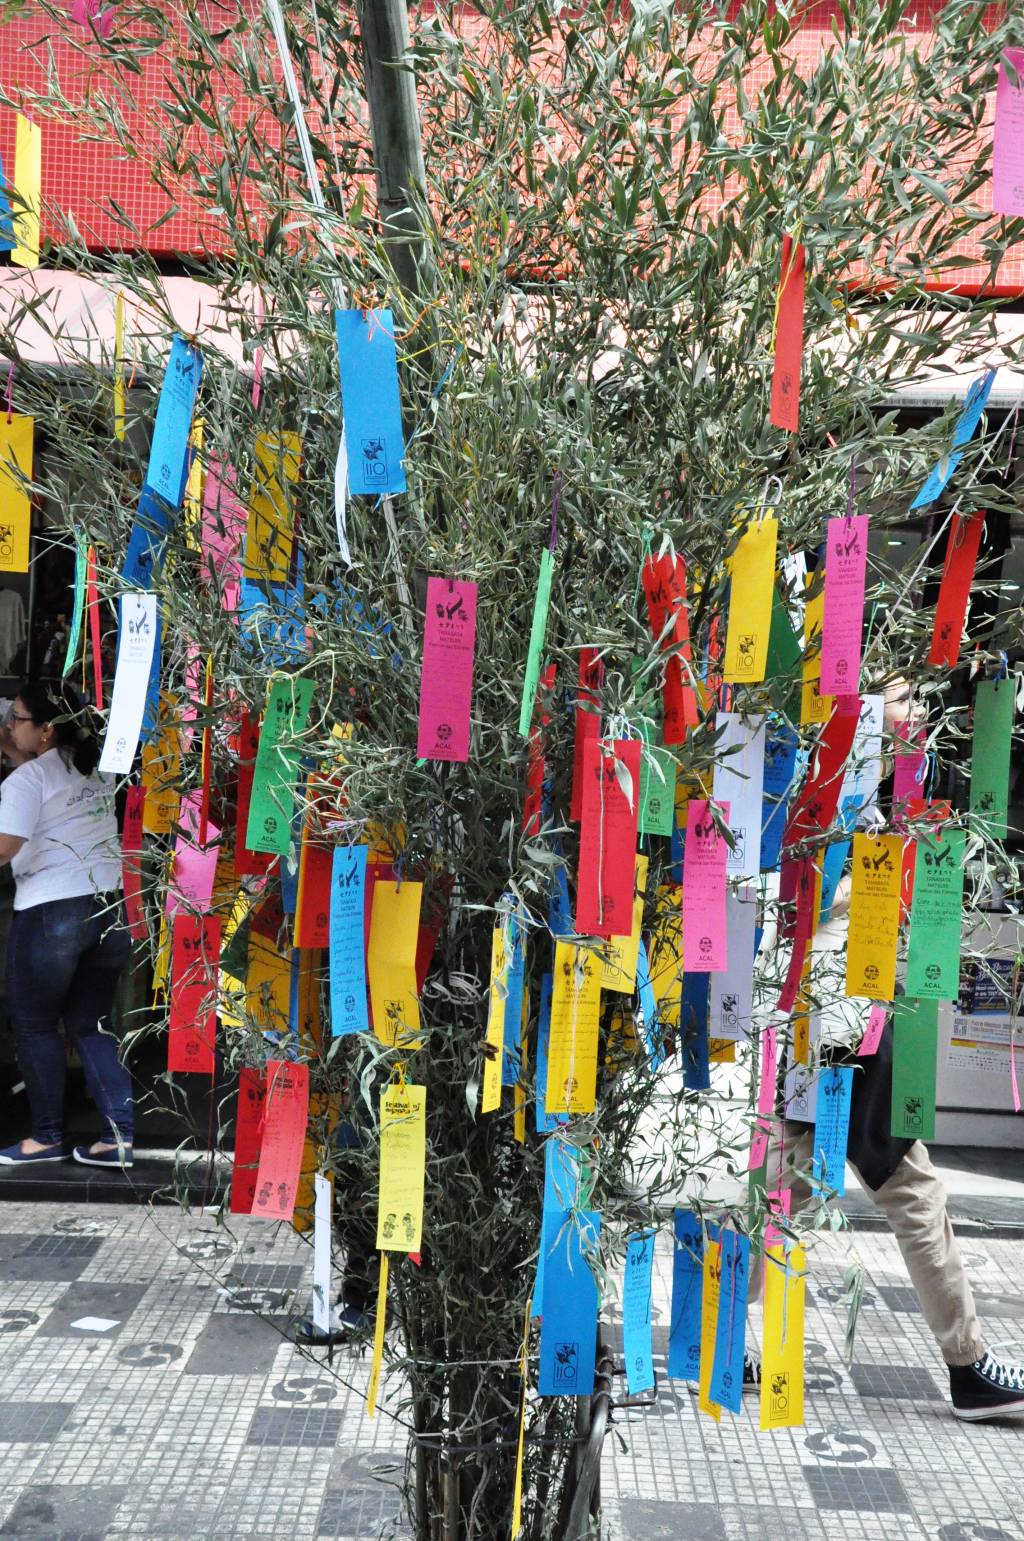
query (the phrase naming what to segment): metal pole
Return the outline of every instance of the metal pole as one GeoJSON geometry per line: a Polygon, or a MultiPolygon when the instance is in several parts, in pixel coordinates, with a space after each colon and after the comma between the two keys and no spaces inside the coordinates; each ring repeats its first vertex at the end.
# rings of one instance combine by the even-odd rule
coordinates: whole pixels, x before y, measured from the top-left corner
{"type": "Polygon", "coordinates": [[[425,198],[425,171],[414,75],[407,59],[410,40],[406,0],[359,0],[357,8],[363,45],[366,92],[369,109],[382,233],[395,272],[404,290],[417,293],[424,245],[421,225],[412,205],[412,195],[425,198]]]}

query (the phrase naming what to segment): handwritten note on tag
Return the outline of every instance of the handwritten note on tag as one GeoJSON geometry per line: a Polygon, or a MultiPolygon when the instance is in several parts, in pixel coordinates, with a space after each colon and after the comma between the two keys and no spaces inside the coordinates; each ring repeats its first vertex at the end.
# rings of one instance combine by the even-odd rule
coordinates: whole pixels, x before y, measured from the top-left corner
{"type": "Polygon", "coordinates": [[[1006,48],[1004,59],[1000,61],[996,95],[993,150],[992,155],[993,213],[1013,216],[1024,215],[1024,48],[1006,48]],[[1006,67],[1007,61],[1015,72],[1019,83],[1014,84],[1006,67]]]}
{"type": "Polygon", "coordinates": [[[966,831],[948,829],[920,835],[917,844],[905,988],[907,996],[955,1001],[959,993],[961,933],[965,872],[966,831]]]}
{"type": "Polygon", "coordinates": [[[364,936],[364,902],[366,882],[367,847],[355,846],[335,846],[332,861],[330,920],[329,963],[332,1037],[369,1031],[364,936]]]}
{"type": "Polygon", "coordinates": [[[868,516],[861,515],[829,519],[827,528],[823,626],[820,671],[820,691],[836,696],[858,694],[861,662],[863,619],[868,541],[868,516]]]}
{"type": "Polygon", "coordinates": [[[380,1168],[376,1246],[380,1251],[420,1252],[422,1244],[426,1148],[426,1089],[422,1086],[404,1084],[387,1087],[380,1096],[380,1168]]]}
{"type": "Polygon", "coordinates": [[[712,1371],[709,1393],[714,1402],[735,1414],[739,1413],[742,1399],[746,1317],[750,1267],[750,1240],[727,1226],[721,1232],[721,1279],[712,1371]]]}
{"type": "Polygon", "coordinates": [[[829,1191],[840,1197],[845,1196],[845,1171],[854,1067],[831,1066],[821,1072],[818,1081],[812,1169],[812,1182],[820,1190],[829,1191]]]}
{"type": "Polygon", "coordinates": [[[623,1289],[623,1338],[628,1395],[635,1396],[653,1389],[655,1384],[652,1344],[652,1277],[656,1234],[653,1230],[630,1236],[627,1243],[623,1289]]]}
{"type": "Polygon", "coordinates": [[[864,834],[856,834],[853,841],[853,864],[846,974],[846,995],[891,1001],[895,992],[896,958],[899,924],[903,837],[891,835],[873,839],[864,834]]]}
{"type": "Polygon", "coordinates": [[[309,1099],[308,1066],[300,1063],[270,1060],[267,1065],[267,1091],[264,1109],[264,1124],[254,1198],[251,1213],[255,1218],[290,1220],[294,1211],[306,1133],[309,1099]]]}
{"type": "Polygon", "coordinates": [[[230,1213],[251,1214],[255,1194],[263,1127],[263,1112],[266,1090],[265,1080],[258,1071],[250,1067],[242,1067],[239,1078],[239,1091],[235,1123],[234,1148],[230,1202],[230,1213]]]}
{"type": "Polygon", "coordinates": [[[423,650],[418,725],[417,756],[427,760],[447,762],[466,762],[469,757],[470,720],[476,628],[477,586],[474,582],[431,577],[427,582],[426,623],[423,650]]]}
{"type": "MultiPolygon", "coordinates": [[[[706,800],[693,798],[688,805],[682,900],[683,958],[685,972],[724,972],[727,968],[726,889],[728,847],[725,838],[715,823],[706,800]]],[[[730,809],[726,803],[721,808],[723,818],[728,821],[730,809]]]]}
{"type": "Polygon", "coordinates": [[[555,949],[554,978],[549,1036],[547,1081],[545,1107],[548,1114],[593,1112],[595,1106],[601,969],[597,955],[584,947],[569,942],[557,941],[555,949]]]}

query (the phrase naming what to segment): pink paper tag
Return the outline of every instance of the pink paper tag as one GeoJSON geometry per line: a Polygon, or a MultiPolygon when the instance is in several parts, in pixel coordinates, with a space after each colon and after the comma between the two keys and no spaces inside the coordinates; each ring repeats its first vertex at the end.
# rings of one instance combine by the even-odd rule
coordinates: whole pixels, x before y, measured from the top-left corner
{"type": "Polygon", "coordinates": [[[205,694],[205,671],[200,660],[200,652],[197,644],[192,639],[186,645],[185,685],[186,689],[186,698],[180,709],[180,718],[182,726],[182,752],[187,752],[193,742],[193,732],[192,725],[196,719],[199,705],[205,694]]]}
{"type": "Polygon", "coordinates": [[[461,762],[468,761],[477,607],[477,583],[431,576],[428,580],[419,709],[417,755],[430,761],[461,762]]]}
{"type": "Polygon", "coordinates": [[[247,523],[247,510],[236,491],[237,477],[235,467],[222,461],[212,453],[207,464],[202,513],[201,542],[204,558],[200,570],[206,582],[215,573],[220,583],[224,610],[236,610],[238,605],[241,571],[240,553],[247,523]]]}
{"type": "Polygon", "coordinates": [[[764,1246],[766,1250],[770,1247],[783,1244],[784,1238],[776,1223],[781,1218],[789,1219],[791,1215],[792,1189],[779,1188],[767,1192],[766,1199],[768,1210],[766,1218],[764,1234],[764,1246]]]}
{"type": "Polygon", "coordinates": [[[101,37],[105,40],[109,37],[113,25],[114,15],[113,10],[101,11],[101,0],[72,0],[71,15],[74,23],[87,27],[92,23],[101,37]]]}
{"type": "Polygon", "coordinates": [[[756,1124],[747,1165],[747,1171],[753,1171],[760,1167],[766,1159],[771,1132],[771,1120],[764,1120],[759,1117],[756,1124]]]}
{"type": "Polygon", "coordinates": [[[179,820],[182,830],[174,846],[172,877],[168,887],[165,913],[170,918],[183,906],[198,914],[208,913],[210,907],[219,852],[219,830],[209,823],[207,833],[207,845],[201,849],[197,843],[201,792],[195,790],[182,799],[179,820]]]}
{"type": "MultiPolygon", "coordinates": [[[[687,824],[685,841],[682,903],[684,971],[701,973],[724,972],[727,968],[726,883],[729,850],[726,840],[714,823],[706,800],[692,798],[687,805],[687,824]]],[[[720,804],[723,821],[728,822],[730,804],[726,802],[720,804]]]]}
{"type": "Polygon", "coordinates": [[[885,1007],[875,1003],[870,1008],[867,1026],[857,1052],[859,1057],[867,1057],[876,1053],[878,1048],[882,1033],[885,1027],[888,1015],[885,1007]]]}
{"type": "Polygon", "coordinates": [[[867,515],[831,518],[828,522],[821,656],[820,692],[824,695],[847,696],[857,694],[860,675],[868,529],[867,515]]]}
{"type": "Polygon", "coordinates": [[[305,1064],[270,1060],[267,1065],[267,1089],[264,1111],[265,1120],[252,1211],[254,1217],[287,1221],[292,1218],[302,1163],[308,1116],[308,1068],[305,1064]]]}
{"type": "MultiPolygon", "coordinates": [[[[993,171],[993,209],[995,213],[1010,215],[1024,215],[1024,89],[1013,86],[1004,63],[1000,62],[997,86],[992,159],[993,171]]],[[[1024,50],[1007,48],[1004,55],[1024,82],[1024,50]]]]}
{"type": "Polygon", "coordinates": [[[1018,1081],[1016,1058],[1016,1025],[1011,1029],[1010,1044],[1010,1057],[1011,1081],[1014,1110],[1017,1114],[1021,1112],[1021,1100],[1018,1081]]]}
{"type": "MultiPolygon", "coordinates": [[[[922,752],[909,752],[895,755],[893,777],[893,800],[894,810],[905,811],[907,803],[912,799],[922,798],[927,766],[927,755],[922,752]]],[[[910,742],[910,731],[906,724],[900,724],[896,730],[897,737],[906,742],[910,742]]],[[[924,741],[926,731],[923,727],[914,730],[913,741],[919,743],[924,741]]]]}
{"type": "Polygon", "coordinates": [[[758,1115],[769,1116],[774,1112],[777,1074],[777,1032],[774,1026],[766,1026],[761,1035],[761,1064],[757,1109],[758,1115]]]}

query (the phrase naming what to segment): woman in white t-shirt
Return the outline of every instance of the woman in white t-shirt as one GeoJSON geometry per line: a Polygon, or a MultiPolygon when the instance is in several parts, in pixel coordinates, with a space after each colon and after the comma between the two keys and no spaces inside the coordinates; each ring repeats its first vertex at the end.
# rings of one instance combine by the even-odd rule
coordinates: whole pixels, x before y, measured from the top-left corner
{"type": "Polygon", "coordinates": [[[117,982],[130,954],[131,942],[123,920],[120,857],[112,777],[95,773],[100,750],[76,694],[68,685],[23,684],[9,714],[6,752],[19,763],[0,789],[0,862],[10,862],[17,887],[7,955],[7,1007],[32,1116],[32,1135],[0,1152],[0,1165],[75,1160],[89,1165],[129,1167],[132,1163],[133,1119],[130,1078],[120,1059],[110,1020],[117,982]],[[63,1132],[66,1056],[58,1025],[61,1021],[81,1060],[89,1089],[102,1118],[100,1137],[92,1144],[68,1149],[63,1132]]]}

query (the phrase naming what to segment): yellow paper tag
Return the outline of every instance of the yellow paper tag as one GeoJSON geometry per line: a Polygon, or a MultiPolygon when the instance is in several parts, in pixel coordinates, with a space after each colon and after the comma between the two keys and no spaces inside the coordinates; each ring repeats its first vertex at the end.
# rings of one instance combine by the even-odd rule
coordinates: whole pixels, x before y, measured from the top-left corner
{"type": "Polygon", "coordinates": [[[320,949],[302,949],[299,953],[298,978],[298,1033],[300,1054],[308,1058],[314,1058],[322,1052],[323,1046],[321,1011],[321,975],[322,953],[320,949]]]}
{"type": "Polygon", "coordinates": [[[736,1041],[725,1039],[709,1038],[708,1047],[709,1062],[720,1063],[736,1063],[736,1041]]]}
{"type": "Polygon", "coordinates": [[[707,1238],[704,1251],[702,1285],[701,1329],[698,1408],[719,1423],[721,1416],[721,1407],[710,1400],[710,1390],[715,1348],[720,1290],[721,1266],[721,1245],[707,1238]]]}
{"type": "Polygon", "coordinates": [[[369,984],[375,1034],[382,1043],[410,1049],[419,1047],[420,1016],[415,965],[422,896],[422,883],[404,881],[400,884],[379,880],[374,884],[368,955],[369,984]]]}
{"type": "Polygon", "coordinates": [[[279,952],[268,938],[253,931],[249,936],[246,980],[246,1010],[255,1025],[265,1030],[288,1032],[290,1025],[291,970],[289,960],[279,952]]]}
{"type": "Polygon", "coordinates": [[[650,953],[651,983],[658,1009],[659,1021],[666,1027],[678,1027],[680,1023],[683,976],[681,892],[679,886],[660,886],[657,892],[657,913],[650,953]]]}
{"type": "Polygon", "coordinates": [[[524,986],[521,1020],[520,1047],[520,1059],[518,1077],[514,1086],[514,1112],[513,1129],[514,1141],[525,1146],[526,1134],[526,1087],[528,1083],[528,1036],[529,1002],[527,990],[524,986]]]}
{"type": "Polygon", "coordinates": [[[730,562],[731,583],[723,678],[726,682],[756,683],[764,680],[770,628],[776,557],[778,523],[774,515],[766,515],[750,525],[740,539],[730,562]]]}
{"type": "Polygon", "coordinates": [[[803,628],[804,655],[802,665],[801,711],[800,720],[802,725],[811,725],[825,722],[832,715],[833,697],[819,695],[819,687],[821,668],[821,644],[825,594],[821,591],[805,602],[803,628]]]}
{"type": "Polygon", "coordinates": [[[298,478],[301,459],[301,440],[295,432],[258,434],[255,446],[256,469],[250,499],[244,559],[244,576],[253,581],[278,584],[288,582],[293,542],[294,514],[293,488],[298,478]]]}
{"type": "Polygon", "coordinates": [[[33,464],[34,418],[15,414],[7,421],[6,413],[0,413],[0,572],[27,574],[29,567],[31,517],[31,503],[27,482],[31,480],[33,464]]]}
{"type": "Polygon", "coordinates": [[[426,1092],[423,1086],[404,1084],[389,1085],[380,1096],[380,1168],[376,1246],[380,1250],[418,1253],[421,1249],[424,1200],[426,1144],[425,1104],[426,1092]]]}
{"type": "Polygon", "coordinates": [[[178,786],[181,776],[181,740],[177,696],[167,692],[160,692],[157,735],[142,744],[142,782],[146,790],[143,814],[143,830],[149,834],[168,834],[178,818],[180,806],[178,786]]]}
{"type": "Polygon", "coordinates": [[[769,1248],[766,1255],[764,1303],[762,1375],[760,1397],[760,1428],[766,1430],[803,1425],[804,1368],[805,1258],[801,1247],[794,1246],[787,1257],[782,1245],[769,1248]]]}
{"type": "Polygon", "coordinates": [[[314,1228],[315,1178],[323,1164],[325,1151],[329,1148],[340,1114],[340,1093],[311,1092],[309,1099],[307,1129],[291,1226],[299,1235],[309,1232],[314,1228]]]}
{"type": "Polygon", "coordinates": [[[200,527],[204,480],[205,476],[202,456],[204,433],[204,418],[198,417],[194,420],[189,437],[189,445],[193,452],[184,495],[184,530],[186,545],[194,551],[201,552],[200,527]]]}
{"type": "Polygon", "coordinates": [[[532,1305],[532,1298],[527,1304],[525,1318],[520,1363],[522,1384],[520,1402],[517,1448],[510,1541],[517,1541],[522,1525],[522,1502],[527,1380],[529,1334],[532,1305]]]}
{"type": "Polygon", "coordinates": [[[881,1000],[892,1000],[895,992],[896,960],[899,926],[903,839],[899,835],[888,835],[873,839],[865,834],[855,834],[853,840],[853,863],[846,973],[846,995],[881,1000]]]}
{"type": "Polygon", "coordinates": [[[11,252],[11,264],[27,269],[38,268],[40,252],[41,167],[41,129],[19,113],[17,117],[12,206],[12,223],[15,244],[11,252]]]}
{"type": "Polygon", "coordinates": [[[380,1259],[380,1267],[373,1351],[367,1397],[367,1416],[371,1418],[375,1416],[379,1390],[385,1332],[389,1266],[389,1260],[386,1253],[382,1253],[380,1259]]]}
{"type": "Polygon", "coordinates": [[[125,419],[125,383],[124,379],[125,359],[124,337],[125,319],[124,295],[119,291],[116,295],[114,305],[115,342],[114,347],[113,398],[113,427],[115,436],[120,442],[125,439],[126,426],[125,419]]]}
{"type": "Polygon", "coordinates": [[[153,972],[153,993],[154,1001],[166,994],[169,975],[172,937],[168,916],[164,912],[161,916],[153,972]]]}
{"type": "Polygon", "coordinates": [[[646,855],[637,854],[636,861],[635,893],[631,932],[629,936],[612,936],[608,942],[607,956],[603,964],[601,984],[605,990],[632,995],[636,988],[636,978],[649,860],[646,855]]]}
{"type": "Polygon", "coordinates": [[[545,1108],[548,1113],[591,1113],[595,1106],[601,975],[601,965],[594,951],[570,942],[557,941],[556,946],[550,1024],[548,1067],[545,1108]]]}
{"type": "Polygon", "coordinates": [[[501,925],[493,927],[492,940],[488,1019],[481,1099],[481,1113],[485,1114],[500,1109],[505,1016],[509,961],[501,925]]]}

